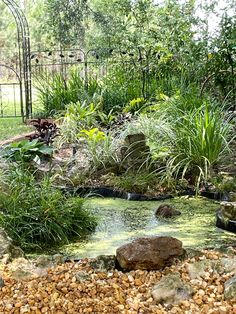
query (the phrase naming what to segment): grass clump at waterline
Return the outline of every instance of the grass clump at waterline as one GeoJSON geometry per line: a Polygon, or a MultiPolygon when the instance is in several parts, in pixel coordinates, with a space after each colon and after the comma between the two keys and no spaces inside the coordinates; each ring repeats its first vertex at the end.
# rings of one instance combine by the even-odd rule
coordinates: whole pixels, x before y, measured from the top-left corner
{"type": "Polygon", "coordinates": [[[27,170],[18,168],[13,170],[5,177],[5,181],[0,190],[0,226],[4,228],[10,237],[14,240],[16,244],[22,247],[26,251],[31,251],[35,250],[46,249],[52,246],[68,242],[74,239],[83,237],[94,229],[96,225],[96,220],[84,207],[84,199],[77,197],[69,197],[61,191],[53,186],[53,179],[45,175],[41,181],[36,180],[34,175],[27,170]]]}

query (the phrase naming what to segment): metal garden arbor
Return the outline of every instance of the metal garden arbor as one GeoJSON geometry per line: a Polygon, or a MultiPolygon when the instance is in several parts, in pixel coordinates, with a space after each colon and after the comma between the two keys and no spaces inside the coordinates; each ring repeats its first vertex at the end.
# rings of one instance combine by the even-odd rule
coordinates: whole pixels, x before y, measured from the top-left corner
{"type": "Polygon", "coordinates": [[[18,60],[19,68],[17,69],[8,65],[0,63],[0,67],[4,67],[13,72],[16,76],[19,82],[20,94],[21,116],[28,118],[32,115],[32,99],[31,76],[31,71],[30,48],[30,39],[29,28],[27,20],[22,10],[17,3],[13,0],[2,0],[4,4],[8,7],[12,14],[15,20],[17,28],[18,53],[18,60]]]}

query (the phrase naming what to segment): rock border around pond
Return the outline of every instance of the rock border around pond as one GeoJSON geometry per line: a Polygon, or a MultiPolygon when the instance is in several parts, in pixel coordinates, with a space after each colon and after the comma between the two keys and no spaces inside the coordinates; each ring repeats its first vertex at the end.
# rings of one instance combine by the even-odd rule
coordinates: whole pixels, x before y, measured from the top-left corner
{"type": "Polygon", "coordinates": [[[234,202],[222,202],[220,208],[217,210],[216,215],[216,226],[220,228],[231,232],[236,233],[236,203],[234,202]]]}

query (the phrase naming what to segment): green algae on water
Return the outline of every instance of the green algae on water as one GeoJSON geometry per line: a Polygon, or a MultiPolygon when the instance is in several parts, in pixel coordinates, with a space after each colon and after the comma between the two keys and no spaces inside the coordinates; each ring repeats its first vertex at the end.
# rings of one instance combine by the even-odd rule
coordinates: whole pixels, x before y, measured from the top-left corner
{"type": "Polygon", "coordinates": [[[236,243],[236,235],[232,233],[224,231],[215,227],[215,215],[216,209],[220,207],[218,202],[213,201],[202,198],[196,198],[182,197],[164,201],[146,201],[142,202],[108,198],[98,198],[88,199],[85,204],[95,215],[99,217],[99,223],[94,233],[84,241],[70,244],[60,248],[61,252],[81,258],[88,257],[95,257],[102,254],[115,254],[116,249],[120,246],[138,237],[158,235],[172,236],[177,238],[183,242],[184,247],[200,248],[209,247],[218,247],[226,244],[231,245],[236,243]],[[182,214],[172,219],[157,219],[154,214],[156,208],[162,203],[168,203],[174,205],[182,214]]]}

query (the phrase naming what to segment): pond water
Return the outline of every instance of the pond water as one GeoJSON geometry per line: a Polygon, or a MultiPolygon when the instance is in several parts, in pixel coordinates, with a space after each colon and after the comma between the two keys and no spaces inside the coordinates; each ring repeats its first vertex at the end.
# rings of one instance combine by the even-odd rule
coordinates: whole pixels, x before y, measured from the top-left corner
{"type": "Polygon", "coordinates": [[[166,201],[165,203],[174,205],[182,214],[172,219],[157,219],[154,214],[155,209],[163,202],[149,201],[140,202],[117,199],[105,198],[96,198],[87,200],[85,206],[91,210],[98,218],[98,224],[95,232],[84,241],[67,245],[60,248],[61,252],[70,256],[76,256],[76,258],[93,257],[104,254],[115,254],[116,249],[120,246],[138,237],[156,235],[164,235],[176,237],[183,242],[184,247],[200,248],[207,247],[215,247],[227,244],[231,245],[236,243],[236,235],[232,233],[224,231],[215,227],[215,210],[219,207],[219,203],[201,198],[188,198],[182,197],[166,201]]]}

